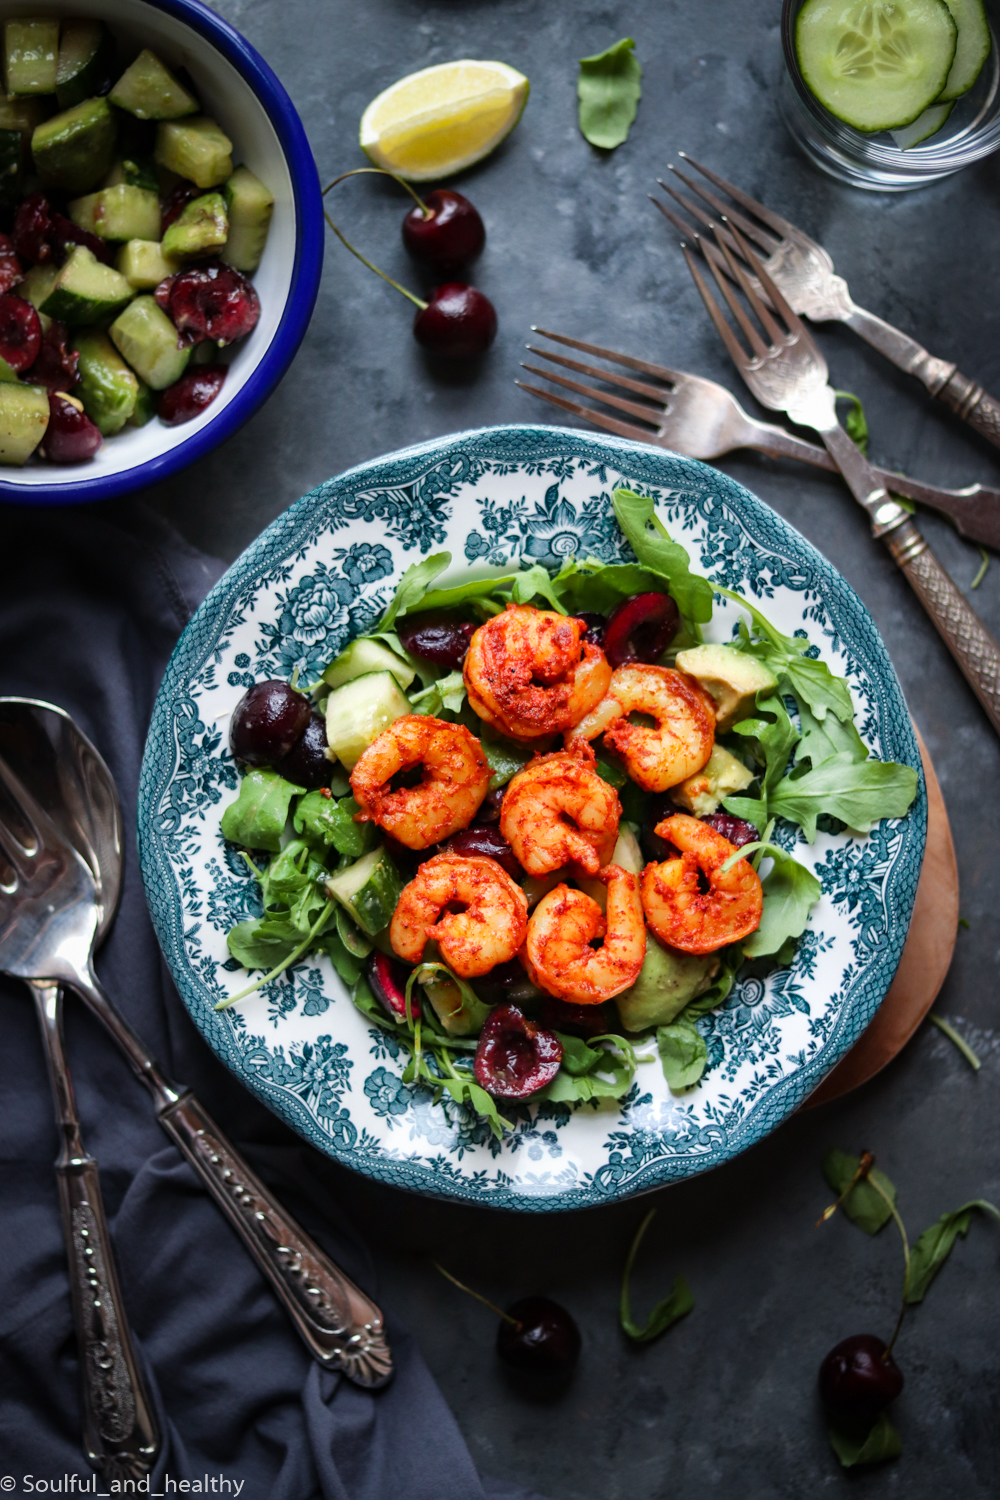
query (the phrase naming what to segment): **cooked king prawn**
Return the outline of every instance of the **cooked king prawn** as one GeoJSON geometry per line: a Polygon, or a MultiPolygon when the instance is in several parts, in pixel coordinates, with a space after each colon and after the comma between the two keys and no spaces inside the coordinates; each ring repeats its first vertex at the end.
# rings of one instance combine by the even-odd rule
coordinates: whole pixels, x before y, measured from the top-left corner
{"type": "Polygon", "coordinates": [[[693,677],[673,669],[653,665],[635,664],[615,668],[605,698],[566,737],[566,746],[571,749],[604,733],[604,744],[619,754],[630,777],[648,792],[664,792],[703,768],[711,756],[715,737],[715,714],[713,702],[693,677]],[[652,718],[652,725],[629,722],[632,713],[652,718]]]}
{"type": "Polygon", "coordinates": [[[469,825],[488,792],[491,772],[479,741],[462,725],[412,713],[396,719],[363,752],[350,777],[351,790],[361,809],[357,821],[373,821],[409,849],[422,849],[437,843],[469,825]],[[421,766],[424,778],[418,786],[389,790],[394,775],[421,766]]]}
{"type": "Polygon", "coordinates": [[[531,981],[553,996],[574,1004],[600,1004],[630,987],[637,980],[645,956],[646,932],[636,875],[615,865],[609,865],[597,875],[607,888],[607,915],[587,893],[561,884],[543,896],[530,917],[522,957],[531,981]],[[590,945],[596,940],[603,940],[599,948],[590,945]]]}
{"type": "Polygon", "coordinates": [[[425,862],[403,891],[390,924],[390,943],[399,957],[412,964],[420,963],[428,940],[435,940],[446,963],[462,978],[477,977],[514,958],[524,940],[527,916],[527,899],[521,887],[493,860],[487,857],[440,854],[425,862]]]}
{"type": "Polygon", "coordinates": [[[550,611],[510,604],[502,614],[495,616],[474,632],[462,671],[470,704],[479,717],[506,735],[526,743],[572,728],[602,700],[611,680],[611,668],[600,648],[582,640],[586,622],[550,611]]]}
{"type": "Polygon", "coordinates": [[[591,876],[611,859],[617,838],[621,809],[616,791],[595,772],[593,753],[584,745],[582,754],[559,752],[535,759],[510,781],[503,801],[499,827],[524,869],[532,876],[542,876],[568,865],[575,865],[591,876]]]}
{"type": "Polygon", "coordinates": [[[699,819],[678,813],[659,823],[654,831],[680,851],[678,857],[647,865],[642,876],[642,904],[651,930],[665,943],[690,954],[706,954],[743,939],[758,928],[762,914],[763,893],[760,879],[746,857],[739,857],[727,872],[721,868],[737,851],[727,839],[699,819]]]}

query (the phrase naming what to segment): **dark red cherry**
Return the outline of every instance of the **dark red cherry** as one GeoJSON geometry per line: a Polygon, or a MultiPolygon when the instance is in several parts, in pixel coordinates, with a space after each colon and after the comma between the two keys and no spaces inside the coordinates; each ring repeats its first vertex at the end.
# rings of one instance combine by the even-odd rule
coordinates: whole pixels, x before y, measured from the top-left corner
{"type": "Polygon", "coordinates": [[[551,1299],[539,1295],[518,1300],[507,1311],[508,1317],[515,1319],[514,1323],[502,1319],[497,1338],[497,1354],[507,1365],[519,1371],[552,1375],[569,1373],[577,1363],[581,1349],[581,1339],[576,1323],[567,1311],[551,1299]]]}
{"type": "Polygon", "coordinates": [[[69,391],[80,381],[78,369],[79,353],[68,348],[68,330],[65,323],[55,319],[43,335],[38,354],[29,372],[30,383],[47,387],[50,391],[69,391]]]}
{"type": "Polygon", "coordinates": [[[49,264],[53,259],[53,249],[49,238],[51,230],[51,219],[48,201],[44,193],[38,191],[21,201],[16,212],[12,232],[12,240],[14,248],[19,257],[33,264],[49,264]]]}
{"type": "Polygon", "coordinates": [[[170,226],[179,216],[188,203],[198,196],[201,190],[188,181],[180,181],[161,201],[161,219],[160,234],[161,240],[163,235],[170,226]]]}
{"type": "Polygon", "coordinates": [[[501,787],[488,792],[476,815],[478,824],[496,824],[499,820],[501,814],[505,788],[501,787]]]}
{"type": "Polygon", "coordinates": [[[486,237],[484,225],[478,212],[469,200],[456,191],[445,188],[433,190],[422,197],[428,213],[415,206],[404,218],[402,232],[404,246],[414,258],[439,274],[451,275],[482,252],[486,237]]]}
{"type": "Polygon", "coordinates": [[[538,1015],[541,1025],[553,1031],[573,1035],[585,1039],[608,1034],[616,1029],[616,1024],[610,1019],[608,1005],[580,1005],[562,1001],[549,995],[543,995],[538,1015]]]}
{"type": "Polygon", "coordinates": [[[161,391],[157,399],[157,413],[166,425],[179,425],[191,420],[207,408],[220,392],[226,377],[226,367],[221,365],[200,365],[190,369],[175,382],[161,391]]]}
{"type": "Polygon", "coordinates": [[[583,611],[577,613],[576,617],[584,622],[587,628],[583,638],[587,643],[603,647],[605,634],[608,622],[604,615],[596,612],[583,611]]]}
{"type": "Polygon", "coordinates": [[[509,843],[495,824],[473,824],[456,833],[439,847],[439,851],[468,856],[484,856],[493,859],[509,874],[517,880],[524,872],[509,843]]]}
{"type": "Polygon", "coordinates": [[[678,607],[669,595],[651,592],[633,596],[618,605],[607,621],[604,642],[605,655],[613,668],[630,661],[650,664],[657,662],[669,645],[677,629],[680,618],[678,607]]]}
{"type": "MultiPolygon", "coordinates": [[[[366,964],[366,975],[373,993],[394,1020],[401,1021],[406,1020],[406,1004],[405,991],[407,980],[407,971],[398,962],[377,950],[373,950],[366,964]]],[[[413,1018],[420,1017],[421,1009],[415,994],[411,992],[410,1011],[413,1018]]]]}
{"type": "Polygon", "coordinates": [[[736,849],[759,840],[760,836],[756,827],[747,821],[720,809],[714,813],[706,815],[700,819],[728,840],[736,849]]]}
{"type": "Polygon", "coordinates": [[[41,325],[38,313],[28,300],[9,292],[0,296],[0,355],[12,369],[19,372],[28,369],[38,356],[41,344],[41,325]]]}
{"type": "Polygon", "coordinates": [[[223,346],[248,335],[256,325],[260,315],[260,302],[254,286],[243,274],[232,267],[217,262],[179,272],[160,283],[153,294],[157,303],[170,317],[187,342],[211,341],[223,346]]]}
{"type": "Polygon", "coordinates": [[[251,687],[237,705],[231,720],[229,739],[230,750],[235,758],[248,764],[273,766],[289,754],[308,725],[312,711],[312,705],[309,699],[282,680],[267,680],[251,687]]]}
{"type": "Polygon", "coordinates": [[[500,1006],[490,1014],[483,1026],[473,1064],[476,1080],[490,1094],[503,1099],[524,1099],[552,1081],[558,1071],[563,1053],[562,1045],[554,1034],[537,1026],[514,1004],[500,1006]]]}
{"type": "Polygon", "coordinates": [[[313,790],[329,785],[335,767],[327,754],[328,744],[324,717],[318,710],[313,710],[305,729],[292,749],[275,767],[281,776],[297,785],[313,790]]]}
{"type": "Polygon", "coordinates": [[[412,327],[417,341],[430,352],[446,359],[463,360],[483,354],[493,341],[497,331],[497,316],[492,304],[478,289],[458,282],[448,282],[437,287],[429,294],[428,305],[417,313],[412,327]]]}
{"type": "Polygon", "coordinates": [[[659,835],[655,833],[656,826],[678,809],[665,792],[653,796],[648,806],[647,817],[640,830],[640,841],[642,849],[648,858],[658,863],[675,856],[678,851],[659,835]]]}
{"type": "Polygon", "coordinates": [[[44,455],[51,463],[66,464],[88,461],[101,447],[104,440],[96,425],[71,401],[58,391],[51,390],[48,397],[50,416],[43,443],[44,455]]]}
{"type": "Polygon", "coordinates": [[[67,257],[75,246],[82,245],[91,251],[99,261],[109,265],[113,263],[113,250],[111,245],[56,211],[50,209],[50,220],[49,239],[53,246],[57,259],[61,261],[67,257]]]}
{"type": "Polygon", "coordinates": [[[5,234],[0,233],[0,294],[4,293],[23,279],[23,270],[10,237],[5,234]]]}
{"type": "Polygon", "coordinates": [[[497,965],[485,975],[475,979],[473,987],[477,996],[487,1005],[497,1005],[508,1002],[512,990],[529,983],[527,975],[520,961],[516,957],[506,963],[497,965]]]}
{"type": "Polygon", "coordinates": [[[445,615],[438,615],[432,611],[425,614],[417,614],[396,621],[396,631],[403,646],[411,654],[438,665],[454,669],[461,666],[476,628],[472,622],[456,620],[445,615]]]}
{"type": "Polygon", "coordinates": [[[886,1406],[901,1393],[904,1383],[903,1374],[890,1355],[885,1359],[886,1345],[879,1337],[862,1333],[845,1339],[829,1352],[820,1366],[819,1377],[820,1395],[829,1414],[834,1420],[867,1429],[872,1425],[886,1406]]]}

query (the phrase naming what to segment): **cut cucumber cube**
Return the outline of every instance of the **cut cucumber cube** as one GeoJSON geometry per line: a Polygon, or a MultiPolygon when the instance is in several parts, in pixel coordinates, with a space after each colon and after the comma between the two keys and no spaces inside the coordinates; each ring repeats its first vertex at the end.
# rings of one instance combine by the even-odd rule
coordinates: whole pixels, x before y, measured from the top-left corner
{"type": "Polygon", "coordinates": [[[197,113],[200,107],[197,101],[151,50],[144,49],[119,80],[110,93],[111,103],[141,119],[168,120],[197,113]]]}
{"type": "Polygon", "coordinates": [[[346,869],[331,876],[326,883],[327,893],[342,905],[362,931],[371,936],[385,928],[390,921],[402,891],[402,882],[394,864],[384,846],[380,846],[346,869]]]}
{"type": "Polygon", "coordinates": [[[349,772],[353,769],[363,752],[389,724],[412,710],[392,671],[375,671],[356,678],[331,692],[326,703],[326,725],[328,745],[349,772]]]}
{"type": "Polygon", "coordinates": [[[6,360],[0,357],[0,382],[7,383],[17,383],[19,379],[17,372],[8,364],[6,360]]]}
{"type": "Polygon", "coordinates": [[[158,127],[154,159],[158,164],[192,181],[203,190],[224,183],[232,173],[232,143],[215,121],[206,116],[198,116],[180,121],[162,121],[158,127]]]}
{"type": "Polygon", "coordinates": [[[933,104],[908,126],[891,132],[895,144],[902,150],[911,149],[938,132],[949,117],[954,107],[954,100],[943,104],[939,103],[933,104]]]}
{"type": "Polygon", "coordinates": [[[56,87],[59,41],[59,20],[32,17],[7,20],[4,24],[4,42],[6,89],[9,95],[53,94],[56,87]]]}
{"type": "Polygon", "coordinates": [[[458,984],[441,970],[427,970],[427,977],[420,980],[424,992],[444,1030],[451,1035],[461,1036],[478,1035],[493,1008],[477,997],[471,989],[464,994],[458,984]]]}
{"type": "Polygon", "coordinates": [[[103,179],[113,164],[117,139],[117,122],[106,98],[93,98],[54,116],[37,127],[32,135],[32,153],[36,169],[46,184],[79,194],[89,192],[103,179]]]}
{"type": "Polygon", "coordinates": [[[156,414],[156,403],[154,394],[145,382],[139,380],[139,389],[135,407],[131,415],[128,419],[128,425],[138,428],[145,426],[156,414]]]}
{"type": "Polygon", "coordinates": [[[151,296],[144,295],[134,299],[109,328],[110,337],[133,370],[155,391],[174,383],[185,370],[191,353],[190,346],[179,349],[177,329],[151,296]]]}
{"type": "Polygon", "coordinates": [[[944,0],[894,0],[805,0],[796,22],[796,52],[803,79],[820,104],[841,121],[863,132],[899,129],[913,122],[942,92],[955,58],[958,29],[944,0]]]}
{"type": "Polygon", "coordinates": [[[164,253],[185,259],[216,254],[226,242],[230,230],[224,197],[219,192],[211,192],[191,201],[166,231],[163,238],[164,253]]]}
{"type": "Polygon", "coordinates": [[[76,333],[73,346],[79,353],[79,371],[81,380],[78,392],[87,415],[105,437],[112,436],[121,430],[134,412],[139,392],[139,383],[134,373],[122,359],[105,333],[90,329],[76,333]]]}
{"type": "Polygon", "coordinates": [[[60,275],[61,268],[54,265],[35,265],[28,270],[23,280],[13,288],[15,294],[27,300],[40,312],[45,302],[52,291],[60,275]]]}
{"type": "Polygon", "coordinates": [[[123,183],[115,186],[104,187],[97,192],[74,200],[69,205],[69,214],[74,223],[103,239],[112,241],[143,240],[158,240],[161,215],[158,193],[123,183]]]}
{"type": "Polygon", "coordinates": [[[180,269],[180,263],[164,256],[161,244],[154,240],[131,239],[118,251],[117,268],[136,291],[151,291],[162,281],[180,269]]]}
{"type": "Polygon", "coordinates": [[[60,109],[67,109],[89,98],[107,93],[114,77],[117,49],[113,35],[104,23],[98,20],[72,19],[64,23],[59,48],[55,87],[56,98],[60,109]]]}
{"type": "Polygon", "coordinates": [[[0,384],[0,464],[22,466],[35,450],[44,437],[49,421],[48,394],[46,388],[30,386],[17,382],[0,384]]]}
{"type": "Polygon", "coordinates": [[[274,206],[274,195],[246,166],[239,166],[228,179],[224,190],[229,220],[229,236],[220,258],[244,273],[250,274],[257,270],[264,251],[274,206]]]}
{"type": "Polygon", "coordinates": [[[30,146],[31,137],[35,129],[53,114],[53,99],[49,97],[4,97],[0,94],[0,128],[19,130],[25,138],[26,145],[30,146]]]}
{"type": "Polygon", "coordinates": [[[989,24],[982,0],[945,0],[958,28],[956,53],[944,87],[938,99],[941,104],[953,100],[967,92],[975,82],[991,50],[992,40],[989,24]]]}
{"type": "Polygon", "coordinates": [[[113,315],[133,296],[133,291],[124,277],[116,270],[99,262],[86,246],[77,246],[59,273],[40,310],[48,316],[74,324],[94,323],[113,315]]]}
{"type": "Polygon", "coordinates": [[[335,688],[369,673],[390,672],[402,690],[406,690],[414,680],[416,671],[382,643],[374,640],[359,639],[352,642],[326,669],[322,675],[322,681],[335,688]]]}
{"type": "Polygon", "coordinates": [[[159,183],[157,173],[152,161],[138,161],[130,159],[124,159],[117,161],[100,186],[104,188],[126,184],[159,195],[159,183]]]}

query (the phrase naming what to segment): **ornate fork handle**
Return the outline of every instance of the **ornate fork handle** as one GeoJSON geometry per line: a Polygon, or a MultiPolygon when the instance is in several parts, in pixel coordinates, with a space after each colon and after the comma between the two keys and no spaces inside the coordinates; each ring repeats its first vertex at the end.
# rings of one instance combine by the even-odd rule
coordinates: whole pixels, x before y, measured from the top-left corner
{"type": "Polygon", "coordinates": [[[982,388],[956,370],[942,388],[936,393],[941,400],[990,441],[1000,448],[1000,403],[982,388]]]}

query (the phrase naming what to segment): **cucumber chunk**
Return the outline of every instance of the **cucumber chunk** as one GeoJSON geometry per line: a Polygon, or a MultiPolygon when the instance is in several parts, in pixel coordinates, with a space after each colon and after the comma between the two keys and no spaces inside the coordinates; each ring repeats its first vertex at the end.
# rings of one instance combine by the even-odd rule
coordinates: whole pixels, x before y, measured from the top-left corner
{"type": "Polygon", "coordinates": [[[151,160],[145,161],[125,158],[117,161],[100,186],[106,188],[123,184],[159,194],[159,181],[155,167],[151,160]]]}
{"type": "Polygon", "coordinates": [[[114,76],[117,50],[115,41],[108,27],[99,20],[73,19],[65,22],[60,41],[55,86],[56,99],[60,109],[67,109],[89,98],[107,93],[114,76]]]}
{"type": "Polygon", "coordinates": [[[121,430],[134,412],[139,392],[139,382],[104,332],[89,329],[76,333],[73,346],[79,353],[79,371],[81,379],[78,391],[87,415],[105,437],[112,436],[121,430]]]}
{"type": "Polygon", "coordinates": [[[161,281],[174,274],[180,269],[180,262],[164,256],[161,243],[154,240],[131,239],[118,251],[117,268],[136,291],[152,291],[161,281]]]}
{"type": "Polygon", "coordinates": [[[239,166],[226,182],[224,191],[229,219],[229,236],[221,255],[222,259],[244,273],[251,274],[258,269],[264,250],[274,207],[274,195],[246,166],[239,166]]]}
{"type": "Polygon", "coordinates": [[[140,428],[146,425],[156,414],[156,403],[154,394],[145,382],[138,381],[139,388],[135,407],[127,422],[129,426],[140,428]]]}
{"type": "Polygon", "coordinates": [[[953,100],[967,92],[975,82],[991,50],[992,40],[983,0],[945,0],[958,28],[956,53],[944,87],[938,99],[941,104],[953,100]]]}
{"type": "Polygon", "coordinates": [[[157,193],[123,183],[119,185],[102,188],[98,192],[73,200],[69,205],[69,214],[74,223],[103,239],[111,241],[144,240],[157,240],[160,230],[160,205],[157,193]]]}
{"type": "Polygon", "coordinates": [[[37,265],[30,268],[22,281],[13,288],[14,293],[30,302],[39,313],[44,333],[51,322],[51,318],[42,313],[42,307],[53,289],[60,275],[61,268],[54,265],[37,265]]]}
{"type": "Polygon", "coordinates": [[[124,358],[142,380],[156,391],[174,383],[186,369],[191,353],[191,347],[178,348],[178,336],[175,326],[150,295],[143,295],[131,302],[110,327],[110,337],[124,358]]]}
{"type": "Polygon", "coordinates": [[[5,382],[0,385],[0,464],[22,466],[44,437],[49,421],[48,393],[44,388],[5,382]]]}
{"type": "Polygon", "coordinates": [[[167,120],[197,113],[200,107],[198,102],[151,50],[144,49],[114,86],[109,96],[113,104],[141,119],[167,120]]]}
{"type": "Polygon", "coordinates": [[[949,117],[954,107],[954,100],[946,103],[936,103],[930,106],[910,125],[891,132],[895,144],[902,150],[912,149],[939,131],[949,117]]]}
{"type": "Polygon", "coordinates": [[[6,90],[13,95],[52,94],[56,87],[59,40],[59,20],[32,17],[7,20],[4,24],[4,43],[6,90]]]}
{"type": "Polygon", "coordinates": [[[113,165],[117,135],[117,122],[106,98],[93,98],[58,114],[38,126],[32,135],[32,153],[36,169],[46,184],[78,194],[86,193],[97,186],[113,165]]]}
{"type": "Polygon", "coordinates": [[[342,905],[360,929],[369,936],[373,936],[388,925],[402,892],[402,882],[394,864],[384,846],[380,846],[346,869],[331,876],[326,883],[327,893],[342,905]]]}
{"type": "Polygon", "coordinates": [[[206,116],[196,116],[188,119],[163,121],[158,125],[155,152],[155,159],[158,164],[194,182],[198,188],[207,189],[220,185],[232,175],[232,143],[215,121],[206,116]]]}
{"type": "Polygon", "coordinates": [[[863,132],[899,129],[911,123],[941,94],[955,58],[958,30],[945,0],[811,0],[805,2],[796,21],[796,51],[804,82],[822,106],[845,123],[863,132]]]}
{"type": "Polygon", "coordinates": [[[11,383],[17,383],[19,379],[17,372],[8,364],[6,360],[0,357],[0,382],[11,383]]]}
{"type": "Polygon", "coordinates": [[[356,678],[331,692],[326,703],[326,728],[329,747],[348,771],[352,770],[364,751],[390,723],[410,712],[410,705],[391,671],[375,671],[356,678]]]}
{"type": "Polygon", "coordinates": [[[470,988],[464,994],[457,983],[443,971],[427,969],[425,978],[420,979],[421,986],[443,1029],[450,1035],[463,1036],[478,1035],[493,1008],[478,998],[470,988]]]}
{"type": "Polygon", "coordinates": [[[48,316],[74,324],[92,323],[113,315],[133,296],[132,288],[119,272],[99,262],[86,246],[77,246],[58,274],[40,310],[48,316]]]}
{"type": "Polygon", "coordinates": [[[332,688],[337,688],[366,674],[387,671],[391,673],[401,689],[406,690],[415,679],[416,671],[381,642],[365,639],[360,639],[352,642],[326,669],[322,675],[322,680],[332,688]]]}
{"type": "Polygon", "coordinates": [[[185,258],[192,258],[216,254],[226,242],[230,230],[224,197],[219,192],[211,192],[191,201],[166,231],[163,238],[164,254],[185,258]]]}

